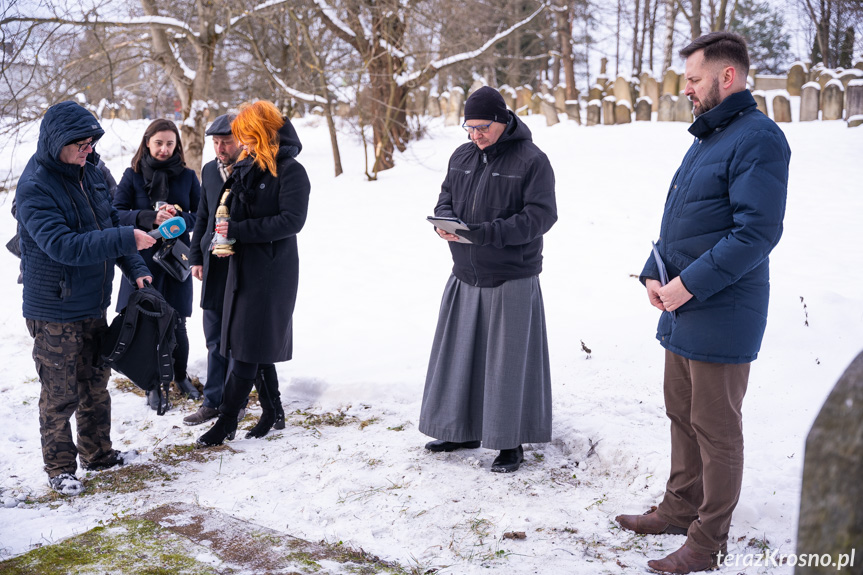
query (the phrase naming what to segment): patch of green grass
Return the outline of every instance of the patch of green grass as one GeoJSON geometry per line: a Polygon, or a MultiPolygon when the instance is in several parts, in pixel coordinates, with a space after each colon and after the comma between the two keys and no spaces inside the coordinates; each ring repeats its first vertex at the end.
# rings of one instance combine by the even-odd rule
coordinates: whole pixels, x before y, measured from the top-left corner
{"type": "Polygon", "coordinates": [[[292,425],[299,426],[308,429],[314,429],[324,426],[340,427],[355,424],[360,420],[357,417],[347,414],[345,409],[334,412],[325,412],[317,414],[297,409],[298,410],[286,415],[286,422],[292,425]]]}
{"type": "Polygon", "coordinates": [[[164,529],[154,522],[138,519],[127,519],[116,522],[109,527],[97,527],[85,533],[68,539],[59,544],[41,547],[20,556],[0,562],[0,573],[7,575],[54,575],[60,573],[90,574],[119,573],[126,575],[219,575],[211,566],[197,561],[193,558],[196,554],[193,544],[183,537],[164,529]]]}
{"type": "Polygon", "coordinates": [[[359,427],[360,430],[364,430],[366,427],[379,421],[379,417],[371,417],[371,418],[363,420],[360,422],[359,427]]]}

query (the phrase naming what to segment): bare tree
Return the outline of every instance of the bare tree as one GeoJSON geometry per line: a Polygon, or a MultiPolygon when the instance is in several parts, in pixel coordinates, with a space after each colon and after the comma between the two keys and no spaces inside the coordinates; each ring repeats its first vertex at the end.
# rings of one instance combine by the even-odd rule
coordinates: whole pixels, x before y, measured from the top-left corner
{"type": "Polygon", "coordinates": [[[370,119],[373,131],[374,159],[370,179],[375,179],[378,172],[394,167],[393,153],[396,148],[403,152],[407,139],[406,102],[409,91],[424,85],[442,70],[477,57],[532,21],[546,6],[541,6],[524,20],[496,35],[480,46],[471,51],[422,63],[415,63],[414,54],[410,50],[407,33],[409,20],[416,12],[416,2],[394,0],[348,0],[338,10],[327,4],[325,0],[317,0],[317,15],[337,37],[351,47],[360,56],[368,81],[368,107],[364,116],[370,119]]]}
{"type": "Polygon", "coordinates": [[[216,48],[234,26],[259,11],[269,9],[288,0],[275,0],[235,15],[234,5],[223,0],[184,0],[185,4],[172,3],[168,6],[157,4],[157,0],[139,0],[143,15],[125,18],[103,17],[100,11],[104,5],[82,14],[67,0],[47,0],[46,4],[53,14],[43,16],[9,15],[0,20],[0,27],[25,22],[31,26],[78,27],[97,29],[122,28],[148,32],[150,54],[142,55],[158,63],[169,79],[179,99],[182,122],[180,128],[187,164],[200,174],[204,142],[204,135],[216,48]],[[167,13],[188,14],[188,21],[163,15],[167,13]],[[194,63],[190,66],[186,62],[187,56],[194,63]]]}
{"type": "Polygon", "coordinates": [[[815,43],[817,47],[817,52],[813,51],[814,60],[823,62],[829,68],[838,67],[840,47],[849,28],[853,34],[855,27],[859,30],[863,22],[863,4],[858,0],[799,0],[815,31],[815,43]]]}

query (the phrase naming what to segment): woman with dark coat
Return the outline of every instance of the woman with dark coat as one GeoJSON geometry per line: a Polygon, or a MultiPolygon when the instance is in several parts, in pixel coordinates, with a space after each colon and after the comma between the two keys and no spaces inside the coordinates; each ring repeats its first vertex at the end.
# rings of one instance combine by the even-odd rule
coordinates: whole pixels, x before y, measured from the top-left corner
{"type": "MultiPolygon", "coordinates": [[[[154,230],[164,221],[175,216],[181,216],[185,221],[187,230],[178,240],[190,245],[189,231],[194,228],[200,193],[200,184],[194,171],[186,167],[179,132],[173,121],[158,118],[148,126],[137,151],[118,184],[113,203],[118,213],[121,225],[131,225],[148,232],[154,230]]],[[[158,241],[155,246],[141,252],[153,278],[153,285],[177,312],[179,319],[176,330],[177,345],[173,355],[174,381],[180,391],[196,400],[201,394],[191,383],[187,371],[189,344],[186,328],[186,318],[192,314],[193,285],[191,276],[181,282],[172,277],[153,261],[153,255],[163,244],[158,241]]],[[[117,311],[123,309],[135,288],[127,281],[122,282],[118,298],[117,311]]],[[[147,395],[151,408],[158,409],[158,396],[155,391],[147,395]]],[[[162,398],[168,408],[166,395],[162,398]]]]}
{"type": "MultiPolygon", "coordinates": [[[[232,359],[231,371],[226,382],[218,419],[212,428],[197,440],[199,446],[221,445],[226,438],[232,439],[237,429],[237,416],[251,390],[260,369],[275,373],[273,364],[292,359],[292,316],[298,288],[298,256],[296,235],[303,227],[307,212],[310,184],[304,168],[295,158],[303,148],[293,127],[271,102],[260,101],[242,108],[232,124],[233,136],[244,150],[225,185],[231,189],[226,203],[230,216],[229,221],[216,223],[215,232],[233,242],[234,253],[230,257],[223,312],[221,354],[232,359]]],[[[272,384],[274,378],[266,377],[260,388],[262,416],[246,437],[261,437],[267,433],[275,421],[272,384]]]]}

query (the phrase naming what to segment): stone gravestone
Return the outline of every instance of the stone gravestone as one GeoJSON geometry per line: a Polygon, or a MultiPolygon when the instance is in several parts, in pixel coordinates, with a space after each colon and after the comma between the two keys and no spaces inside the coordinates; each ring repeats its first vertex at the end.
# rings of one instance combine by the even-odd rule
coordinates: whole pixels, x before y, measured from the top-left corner
{"type": "Polygon", "coordinates": [[[844,98],[844,88],[842,84],[839,80],[834,79],[827,83],[822,91],[821,100],[822,120],[839,120],[843,118],[844,98]]]}
{"type": "Polygon", "coordinates": [[[614,124],[627,124],[632,122],[632,108],[630,102],[626,100],[615,102],[614,115],[614,124]]]}
{"type": "Polygon", "coordinates": [[[792,122],[790,101],[788,97],[782,94],[777,94],[774,98],[772,108],[773,106],[774,121],[778,123],[788,122],[792,122]]]}
{"type": "Polygon", "coordinates": [[[586,125],[591,126],[600,124],[601,120],[601,103],[599,99],[594,99],[589,101],[587,105],[587,110],[586,125]]]}
{"type": "Polygon", "coordinates": [[[603,91],[602,86],[598,85],[599,84],[595,84],[589,89],[588,96],[588,101],[597,100],[601,100],[603,97],[603,91]]]}
{"type": "Polygon", "coordinates": [[[566,88],[563,84],[559,84],[553,88],[553,94],[555,102],[555,107],[559,113],[566,113],[566,88]]]}
{"type": "Polygon", "coordinates": [[[642,81],[640,92],[640,96],[650,98],[651,102],[651,111],[654,112],[658,111],[659,97],[660,97],[659,90],[659,85],[654,77],[647,75],[642,81]]]}
{"type": "Polygon", "coordinates": [[[859,561],[863,561],[863,477],[863,372],[863,352],[852,361],[827,398],[814,422],[806,440],[796,552],[798,557],[803,554],[831,555],[831,562],[838,562],[844,553],[848,559],[853,550],[857,555],[853,569],[837,569],[836,565],[822,566],[796,566],[794,575],[804,575],[846,573],[860,573],[859,561]]]}
{"type": "Polygon", "coordinates": [[[832,70],[828,69],[822,69],[818,75],[816,80],[821,86],[823,90],[829,82],[837,77],[836,73],[832,70]]]}
{"type": "Polygon", "coordinates": [[[631,94],[631,90],[629,82],[621,76],[618,76],[613,85],[613,94],[617,102],[626,101],[632,103],[631,94]]]}
{"type": "Polygon", "coordinates": [[[542,98],[540,93],[533,93],[531,97],[529,105],[529,109],[531,114],[541,114],[541,102],[542,98]]]}
{"type": "Polygon", "coordinates": [[[652,103],[650,97],[641,97],[636,101],[635,110],[635,121],[650,121],[652,112],[652,103]]]}
{"type": "Polygon", "coordinates": [[[799,121],[813,121],[818,120],[820,107],[820,85],[816,82],[808,82],[802,86],[801,93],[800,114],[799,121]]]}
{"type": "Polygon", "coordinates": [[[676,101],[674,107],[673,118],[674,116],[674,121],[691,123],[693,121],[692,104],[686,96],[681,92],[676,101]]]}
{"type": "Polygon", "coordinates": [[[537,94],[537,97],[540,101],[541,112],[546,117],[547,126],[551,126],[559,123],[559,119],[554,96],[550,94],[537,94]]]}
{"type": "Polygon", "coordinates": [[[502,96],[508,109],[515,111],[517,108],[516,104],[517,100],[516,94],[516,90],[510,86],[505,84],[498,89],[502,96]]]}
{"type": "Polygon", "coordinates": [[[787,77],[787,84],[786,88],[790,96],[800,96],[803,84],[806,83],[808,72],[805,66],[802,62],[796,62],[790,67],[787,77]]]}
{"type": "Polygon", "coordinates": [[[580,125],[581,123],[580,109],[580,105],[578,99],[572,100],[566,100],[565,103],[566,112],[568,119],[573,120],[580,125]]]}
{"type": "Polygon", "coordinates": [[[851,80],[848,85],[845,98],[846,102],[847,119],[849,123],[849,127],[855,127],[863,124],[863,79],[851,80]]]}
{"type": "Polygon", "coordinates": [[[463,88],[459,87],[455,87],[450,91],[449,104],[445,121],[445,126],[457,126],[461,125],[461,117],[465,96],[463,88]]]}
{"type": "Polygon", "coordinates": [[[676,96],[679,92],[679,77],[676,71],[670,68],[665,73],[663,77],[662,90],[662,94],[669,94],[676,96]]]}
{"type": "Polygon", "coordinates": [[[441,110],[439,96],[435,90],[429,93],[427,101],[427,112],[430,116],[435,117],[441,117],[441,110]]]}
{"type": "Polygon", "coordinates": [[[516,94],[516,107],[514,110],[518,115],[525,116],[529,114],[530,101],[532,94],[532,89],[528,86],[518,86],[515,90],[516,94]]]}
{"type": "Polygon", "coordinates": [[[658,109],[658,115],[657,120],[663,122],[674,121],[674,110],[677,99],[676,97],[670,94],[663,94],[660,98],[658,109]]]}
{"type": "Polygon", "coordinates": [[[615,100],[614,96],[609,95],[602,99],[602,121],[603,125],[613,125],[615,121],[614,113],[615,105],[616,100],[615,100]]]}
{"type": "Polygon", "coordinates": [[[756,90],[751,93],[757,105],[757,109],[769,117],[768,110],[765,95],[763,91],[759,90],[756,90]]]}
{"type": "Polygon", "coordinates": [[[848,85],[851,81],[863,78],[863,71],[862,71],[856,69],[844,70],[841,74],[838,74],[837,79],[842,83],[844,88],[847,89],[848,85]]]}

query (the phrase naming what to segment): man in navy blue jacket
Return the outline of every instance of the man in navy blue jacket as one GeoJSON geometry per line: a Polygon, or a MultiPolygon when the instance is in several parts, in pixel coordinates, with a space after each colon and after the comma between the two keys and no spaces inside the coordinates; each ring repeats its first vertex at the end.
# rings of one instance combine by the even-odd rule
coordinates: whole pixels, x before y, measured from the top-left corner
{"type": "Polygon", "coordinates": [[[48,109],[41,123],[37,149],[17,183],[16,200],[23,273],[23,314],[34,343],[33,355],[41,384],[39,407],[43,458],[51,489],[70,496],[83,492],[83,484],[75,477],[77,455],[85,469],[102,469],[124,463],[124,454],[113,449],[110,437],[110,396],[107,390],[110,369],[101,365],[98,346],[100,334],[107,329],[106,310],[110,302],[115,262],[140,288],[151,276],[138,251],[154,245],[155,239],[131,227],[120,227],[102,172],[86,160],[104,131],[89,111],[69,100],[48,109]],[[70,421],[73,412],[76,416],[78,441],[73,443],[70,421]]]}
{"type": "Polygon", "coordinates": [[[769,295],[768,255],[781,238],[786,199],[790,150],[783,134],[774,122],[756,109],[755,101],[745,85],[750,61],[744,39],[729,32],[713,32],[697,39],[679,53],[686,59],[686,95],[691,100],[696,118],[689,130],[696,138],[670,184],[656,250],[667,272],[668,284],[662,285],[658,262],[652,253],[641,275],[651,304],[663,311],[656,336],[666,351],[664,389],[667,415],[671,421],[671,468],[664,498],[655,509],[642,515],[622,515],[616,518],[623,528],[645,534],[676,533],[688,535],[685,545],[665,558],[647,562],[656,571],[682,573],[705,570],[715,564],[718,553],[725,553],[732,513],[740,496],[743,466],[742,402],[747,387],[750,364],[757,356],[765,329],[769,295]]]}

